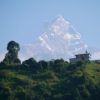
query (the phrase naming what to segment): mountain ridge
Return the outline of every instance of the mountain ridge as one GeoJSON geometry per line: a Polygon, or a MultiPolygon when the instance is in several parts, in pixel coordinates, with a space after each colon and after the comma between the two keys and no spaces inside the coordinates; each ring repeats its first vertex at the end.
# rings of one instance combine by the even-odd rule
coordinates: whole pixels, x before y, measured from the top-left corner
{"type": "Polygon", "coordinates": [[[69,58],[74,56],[74,54],[79,53],[84,53],[86,50],[88,46],[81,40],[81,36],[80,33],[78,33],[75,29],[71,24],[71,23],[67,21],[61,16],[58,17],[54,20],[53,21],[49,26],[46,32],[43,33],[38,37],[36,42],[32,44],[34,45],[33,46],[29,46],[29,49],[27,51],[33,52],[33,55],[31,52],[30,56],[34,55],[33,56],[34,58],[40,60],[42,59],[47,60],[61,58],[65,59],[65,60],[69,58]]]}

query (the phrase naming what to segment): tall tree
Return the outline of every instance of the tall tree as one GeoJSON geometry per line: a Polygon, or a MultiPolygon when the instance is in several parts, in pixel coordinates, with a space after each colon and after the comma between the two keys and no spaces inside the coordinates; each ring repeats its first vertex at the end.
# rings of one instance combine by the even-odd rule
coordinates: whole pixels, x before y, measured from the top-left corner
{"type": "Polygon", "coordinates": [[[8,51],[3,61],[3,63],[8,64],[20,64],[21,62],[18,58],[18,53],[20,49],[20,47],[18,43],[14,41],[10,41],[7,46],[7,49],[8,51]]]}

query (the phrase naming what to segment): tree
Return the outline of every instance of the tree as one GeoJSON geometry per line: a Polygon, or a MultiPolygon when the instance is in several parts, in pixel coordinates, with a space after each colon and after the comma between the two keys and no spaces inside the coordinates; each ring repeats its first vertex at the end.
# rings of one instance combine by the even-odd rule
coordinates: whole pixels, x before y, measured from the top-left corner
{"type": "Polygon", "coordinates": [[[14,41],[10,41],[7,46],[8,53],[6,55],[3,61],[3,63],[11,65],[12,64],[20,64],[21,62],[18,58],[18,53],[20,49],[20,48],[19,44],[14,41]]]}
{"type": "Polygon", "coordinates": [[[34,58],[29,58],[31,59],[25,60],[22,64],[22,66],[26,68],[25,69],[29,70],[30,71],[35,73],[35,71],[36,73],[39,68],[37,62],[34,58]]]}
{"type": "Polygon", "coordinates": [[[29,59],[24,61],[22,64],[28,66],[35,66],[33,65],[37,63],[35,59],[33,58],[29,58],[29,59]]]}
{"type": "Polygon", "coordinates": [[[41,69],[47,69],[48,67],[48,62],[47,62],[43,60],[42,60],[38,62],[41,69]]]}

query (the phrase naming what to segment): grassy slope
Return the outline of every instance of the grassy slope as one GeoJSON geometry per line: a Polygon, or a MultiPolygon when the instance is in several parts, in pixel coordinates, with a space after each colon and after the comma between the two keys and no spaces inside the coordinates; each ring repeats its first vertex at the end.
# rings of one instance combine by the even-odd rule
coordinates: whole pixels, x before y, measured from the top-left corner
{"type": "MultiPolygon", "coordinates": [[[[3,67],[5,66],[0,66],[0,100],[54,100],[63,100],[67,98],[67,100],[92,100],[91,98],[95,99],[95,95],[92,97],[91,96],[92,92],[90,85],[98,88],[96,89],[93,88],[93,92],[97,91],[97,93],[96,95],[98,95],[98,93],[97,89],[99,90],[100,90],[100,64],[90,63],[85,65],[84,65],[83,69],[82,66],[74,69],[70,69],[71,66],[68,65],[67,68],[65,65],[65,69],[62,70],[57,72],[50,68],[46,70],[41,71],[35,74],[22,70],[19,68],[14,69],[14,66],[9,66],[3,67]]],[[[99,100],[99,97],[98,99],[96,98],[95,100],[99,100]]]]}

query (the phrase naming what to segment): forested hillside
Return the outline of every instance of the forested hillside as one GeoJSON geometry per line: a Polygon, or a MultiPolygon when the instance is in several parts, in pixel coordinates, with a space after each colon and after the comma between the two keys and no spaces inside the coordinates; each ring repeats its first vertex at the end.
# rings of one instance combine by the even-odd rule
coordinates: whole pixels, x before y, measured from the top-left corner
{"type": "MultiPolygon", "coordinates": [[[[8,52],[5,57],[5,58],[0,64],[0,100],[99,100],[100,98],[100,64],[92,61],[86,62],[78,62],[74,64],[68,63],[69,62],[62,60],[64,59],[59,59],[48,61],[43,61],[45,60],[39,61],[37,62],[35,59],[31,58],[25,61],[21,64],[19,59],[18,58],[16,54],[14,57],[14,53],[15,55],[19,49],[14,48],[16,47],[20,48],[19,47],[18,45],[14,46],[13,47],[10,43],[10,49],[8,44],[8,52]],[[16,52],[12,51],[14,50],[18,50],[16,52]]],[[[12,44],[15,42],[11,42],[12,44]]]]}

